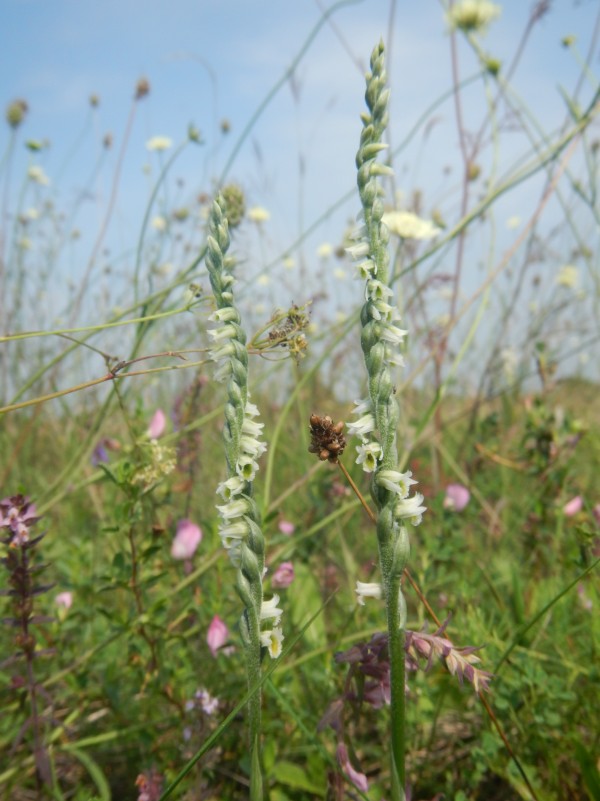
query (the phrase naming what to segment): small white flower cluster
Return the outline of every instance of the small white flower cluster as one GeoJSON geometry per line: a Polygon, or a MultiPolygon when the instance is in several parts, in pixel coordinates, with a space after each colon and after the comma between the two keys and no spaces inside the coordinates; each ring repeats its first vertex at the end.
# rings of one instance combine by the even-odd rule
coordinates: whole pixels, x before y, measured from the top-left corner
{"type": "MultiPolygon", "coordinates": [[[[237,311],[232,305],[220,309],[210,315],[209,321],[223,324],[207,332],[215,347],[209,353],[209,359],[221,363],[214,375],[215,380],[222,382],[227,381],[231,374],[232,370],[231,358],[235,355],[236,347],[232,340],[236,340],[239,334],[235,324],[239,320],[237,311]]],[[[233,283],[233,276],[227,275],[229,286],[233,283]]]]}
{"type": "MultiPolygon", "coordinates": [[[[415,526],[420,523],[426,507],[422,505],[423,497],[419,492],[409,498],[410,487],[418,482],[412,478],[411,470],[404,473],[393,470],[379,470],[375,478],[376,483],[398,496],[394,509],[394,520],[408,519],[415,526]]],[[[347,425],[347,434],[361,437],[362,443],[356,448],[358,455],[355,463],[362,465],[364,471],[369,473],[376,470],[382,457],[382,448],[379,442],[369,439],[367,435],[374,431],[376,426],[370,399],[356,400],[354,413],[358,418],[347,425]]]]}
{"type": "Polygon", "coordinates": [[[370,257],[365,259],[364,256],[369,256],[370,251],[367,228],[363,225],[356,230],[351,237],[356,243],[345,250],[357,262],[358,276],[365,281],[365,299],[370,320],[377,322],[380,326],[379,338],[384,344],[385,350],[384,357],[387,365],[400,367],[404,366],[404,360],[398,349],[408,332],[394,324],[401,318],[397,308],[390,303],[393,298],[393,290],[384,283],[376,278],[377,272],[377,263],[370,257]]]}
{"type": "Polygon", "coordinates": [[[266,444],[259,439],[264,425],[253,420],[259,413],[255,404],[248,402],[245,407],[240,442],[240,451],[236,467],[236,473],[218,486],[217,492],[226,503],[217,507],[221,520],[219,532],[223,545],[228,552],[232,563],[238,568],[241,563],[241,543],[249,532],[249,520],[247,515],[251,507],[251,500],[243,494],[247,483],[253,481],[258,467],[258,459],[266,450],[266,444]]]}
{"type": "Polygon", "coordinates": [[[390,211],[383,214],[382,220],[391,233],[402,239],[427,240],[435,238],[442,230],[431,221],[421,218],[412,212],[406,211],[390,211]]]}
{"type": "Polygon", "coordinates": [[[268,649],[269,655],[274,659],[280,656],[282,649],[282,644],[284,637],[281,627],[281,617],[283,613],[282,609],[277,606],[281,598],[275,593],[270,601],[263,600],[261,607],[260,616],[261,623],[268,620],[272,628],[261,631],[260,636],[261,645],[268,649]]]}

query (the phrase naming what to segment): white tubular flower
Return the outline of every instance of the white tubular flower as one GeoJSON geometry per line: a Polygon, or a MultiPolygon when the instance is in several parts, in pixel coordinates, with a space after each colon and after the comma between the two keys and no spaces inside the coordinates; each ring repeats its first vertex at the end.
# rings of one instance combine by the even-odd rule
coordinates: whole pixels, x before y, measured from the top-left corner
{"type": "Polygon", "coordinates": [[[226,549],[229,560],[235,568],[240,568],[242,563],[241,544],[241,540],[233,540],[229,542],[223,542],[223,547],[226,549]]]}
{"type": "Polygon", "coordinates": [[[267,449],[267,445],[254,437],[242,435],[240,439],[240,449],[243,453],[255,458],[259,458],[267,449]]]}
{"type": "Polygon", "coordinates": [[[232,356],[235,352],[235,347],[232,342],[228,342],[218,347],[209,351],[209,358],[214,361],[218,362],[224,359],[227,359],[232,356]]]}
{"type": "Polygon", "coordinates": [[[246,416],[243,421],[242,426],[242,434],[253,437],[257,437],[261,436],[264,425],[263,423],[258,423],[254,421],[248,416],[246,416]]]}
{"type": "Polygon", "coordinates": [[[275,627],[271,630],[261,632],[260,637],[260,641],[262,646],[268,649],[269,655],[274,659],[278,658],[282,651],[282,642],[284,638],[281,628],[275,627]]]}
{"type": "Polygon", "coordinates": [[[235,500],[230,500],[227,504],[215,507],[223,520],[224,521],[228,521],[242,516],[248,513],[251,507],[250,503],[247,499],[242,498],[235,500]]]}
{"type": "Polygon", "coordinates": [[[236,471],[241,478],[248,482],[252,482],[254,480],[256,473],[259,468],[257,462],[253,459],[251,455],[245,454],[241,454],[238,459],[236,466],[236,471]]]}
{"type": "Polygon", "coordinates": [[[211,314],[207,319],[212,322],[216,322],[225,323],[238,320],[238,313],[234,307],[224,307],[217,310],[211,314]]]}
{"type": "Polygon", "coordinates": [[[245,484],[244,480],[238,476],[233,476],[218,485],[217,492],[226,503],[244,490],[245,484]]]}
{"type": "Polygon", "coordinates": [[[375,430],[375,421],[373,416],[370,412],[365,414],[357,420],[348,424],[347,428],[347,432],[349,436],[357,435],[363,437],[375,430]]]}
{"type": "Polygon", "coordinates": [[[369,172],[371,176],[387,176],[391,177],[394,176],[394,170],[388,165],[375,161],[371,163],[369,172]]]}
{"type": "Polygon", "coordinates": [[[251,418],[259,416],[259,412],[258,408],[255,404],[248,401],[245,407],[245,415],[247,418],[251,418]]]}
{"type": "Polygon", "coordinates": [[[362,280],[367,280],[377,273],[377,265],[373,260],[369,259],[365,259],[355,266],[358,272],[357,278],[358,277],[362,280]]]}
{"type": "Polygon", "coordinates": [[[417,493],[412,497],[402,499],[394,506],[394,516],[397,518],[409,518],[412,525],[416,526],[420,524],[422,520],[422,514],[426,511],[426,507],[421,503],[424,499],[423,494],[417,493]]]}
{"type": "Polygon", "coordinates": [[[371,304],[369,308],[372,319],[379,320],[388,320],[394,308],[382,300],[371,301],[371,304]]]}
{"type": "Polygon", "coordinates": [[[223,383],[227,381],[232,373],[232,367],[231,360],[227,360],[222,362],[220,366],[216,369],[213,375],[214,380],[220,383],[223,383]]]}
{"type": "Polygon", "coordinates": [[[363,464],[363,471],[370,473],[376,469],[378,461],[382,458],[382,449],[380,444],[374,441],[372,442],[365,440],[361,445],[356,447],[358,454],[356,461],[357,464],[363,464]]]}
{"type": "Polygon", "coordinates": [[[211,329],[207,331],[210,338],[215,342],[220,342],[223,340],[235,338],[237,337],[237,331],[235,327],[229,323],[226,324],[215,329],[211,329]]]}
{"type": "Polygon", "coordinates": [[[354,401],[354,407],[353,414],[359,416],[364,414],[368,412],[372,412],[372,403],[370,397],[365,398],[354,401]]]}
{"type": "Polygon", "coordinates": [[[358,213],[356,218],[359,224],[355,229],[351,231],[348,237],[349,241],[356,242],[365,241],[368,237],[368,232],[365,224],[364,223],[364,214],[362,210],[358,213]]]}
{"type": "Polygon", "coordinates": [[[412,472],[410,471],[403,473],[393,470],[381,470],[376,476],[376,483],[388,490],[397,494],[401,500],[405,499],[408,495],[410,490],[410,486],[417,483],[412,477],[412,472]]]}
{"type": "Polygon", "coordinates": [[[359,605],[365,605],[365,598],[369,597],[378,599],[382,599],[382,585],[376,582],[368,583],[362,582],[357,580],[356,585],[357,601],[359,605]]]}
{"type": "Polygon", "coordinates": [[[377,300],[385,300],[393,296],[393,290],[389,287],[378,280],[372,278],[366,282],[365,294],[366,298],[374,301],[377,300]]]}
{"type": "Polygon", "coordinates": [[[383,328],[381,335],[381,339],[394,345],[402,344],[404,337],[408,334],[407,330],[401,329],[391,323],[387,323],[383,328]]]}
{"type": "Polygon", "coordinates": [[[263,600],[260,612],[260,621],[271,619],[276,621],[275,626],[280,619],[283,613],[282,609],[278,608],[277,603],[278,605],[280,598],[278,594],[274,594],[271,600],[263,600]]]}
{"type": "Polygon", "coordinates": [[[222,525],[219,530],[219,535],[222,541],[223,547],[229,550],[236,541],[239,547],[242,541],[249,533],[249,525],[246,519],[242,517],[242,519],[222,525]]]}
{"type": "Polygon", "coordinates": [[[403,367],[405,363],[403,356],[395,349],[390,346],[386,345],[385,350],[385,358],[389,366],[403,367]]]}
{"type": "Polygon", "coordinates": [[[353,260],[362,259],[369,254],[369,247],[368,243],[362,241],[355,244],[345,248],[347,255],[353,260]]]}

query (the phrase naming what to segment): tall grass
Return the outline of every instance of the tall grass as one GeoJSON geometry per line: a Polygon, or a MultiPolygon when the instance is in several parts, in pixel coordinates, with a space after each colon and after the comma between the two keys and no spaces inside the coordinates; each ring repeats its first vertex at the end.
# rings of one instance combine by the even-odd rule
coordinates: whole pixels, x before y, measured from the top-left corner
{"type": "MultiPolygon", "coordinates": [[[[547,8],[538,4],[505,70],[483,50],[482,30],[493,23],[493,5],[460,3],[447,10],[452,73],[446,96],[433,100],[398,147],[388,118],[383,44],[372,53],[357,170],[363,227],[340,230],[338,245],[319,248],[320,269],[292,278],[296,242],[272,253],[268,210],[251,204],[235,175],[236,155],[287,74],[277,81],[239,139],[223,174],[193,202],[178,195],[174,170],[184,150],[206,146],[195,127],[177,148],[160,136],[150,142],[159,167],[140,226],[120,258],[104,251],[114,219],[127,143],[125,136],[96,229],[83,233],[87,252],[76,284],[59,291],[80,210],[56,208],[38,158],[40,143],[30,141],[28,174],[14,178],[29,112],[22,99],[7,107],[8,141],[0,164],[2,301],[0,462],[3,595],[0,786],[4,798],[103,799],[236,798],[505,799],[600,799],[597,565],[600,557],[599,422],[593,366],[568,376],[564,365],[574,350],[591,356],[598,340],[598,206],[596,198],[598,95],[588,62],[558,130],[546,131],[513,91],[511,78],[547,8]],[[452,108],[458,136],[458,195],[436,205],[427,186],[398,202],[399,169],[408,141],[421,134],[440,108],[452,108]],[[509,198],[525,191],[535,200],[498,250],[498,225],[509,198]],[[502,157],[507,115],[530,144],[520,157],[502,157]],[[465,125],[465,95],[474,81],[482,87],[483,109],[477,126],[465,125]],[[475,78],[463,78],[460,65],[466,47],[479,65],[475,78]],[[549,232],[543,221],[554,203],[562,223],[549,232]],[[341,291],[350,269],[363,281],[341,291]],[[422,494],[407,498],[414,474],[422,494]],[[386,615],[369,597],[384,598],[386,615]]],[[[135,84],[126,133],[134,128],[139,104],[153,102],[146,79],[135,84]]],[[[92,180],[112,145],[105,140],[92,180]]],[[[293,64],[307,58],[313,31],[293,64]]]]}

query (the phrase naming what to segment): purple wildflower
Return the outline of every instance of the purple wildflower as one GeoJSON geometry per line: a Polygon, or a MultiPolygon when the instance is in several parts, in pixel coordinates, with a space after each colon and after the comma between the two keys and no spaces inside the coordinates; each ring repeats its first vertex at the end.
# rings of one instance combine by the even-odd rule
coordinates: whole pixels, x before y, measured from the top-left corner
{"type": "Polygon", "coordinates": [[[337,747],[337,758],[341,769],[359,791],[366,793],[368,789],[368,781],[366,775],[356,770],[352,765],[350,761],[346,745],[344,743],[340,742],[337,747]]]}
{"type": "Polygon", "coordinates": [[[9,545],[12,547],[22,546],[29,541],[29,529],[33,525],[40,519],[36,514],[35,505],[24,496],[20,494],[3,499],[0,503],[0,529],[5,528],[9,529],[9,545]]]}
{"type": "Polygon", "coordinates": [[[92,465],[96,466],[101,463],[106,463],[109,461],[108,456],[108,452],[106,446],[106,441],[103,439],[97,443],[92,453],[91,460],[92,465]]]}

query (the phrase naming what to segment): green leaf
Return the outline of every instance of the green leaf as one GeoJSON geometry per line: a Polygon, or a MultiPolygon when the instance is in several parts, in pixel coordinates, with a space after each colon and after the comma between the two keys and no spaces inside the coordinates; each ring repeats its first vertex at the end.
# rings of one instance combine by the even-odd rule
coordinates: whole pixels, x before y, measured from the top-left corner
{"type": "MultiPolygon", "coordinates": [[[[288,592],[287,598],[291,611],[292,622],[296,628],[309,617],[315,614],[323,605],[320,588],[313,573],[308,566],[299,563],[295,568],[295,579],[288,592]]],[[[311,646],[318,648],[326,646],[326,637],[324,623],[322,615],[317,615],[304,635],[311,646]]]]}
{"type": "Polygon", "coordinates": [[[69,747],[66,750],[78,759],[85,768],[96,787],[100,801],[111,801],[111,793],[109,784],[102,770],[96,762],[91,758],[87,752],[74,748],[69,747]]]}
{"type": "Polygon", "coordinates": [[[593,755],[578,742],[575,747],[576,757],[581,769],[581,773],[585,786],[589,793],[592,801],[600,801],[600,773],[597,768],[595,763],[595,759],[593,755]]]}
{"type": "Polygon", "coordinates": [[[320,797],[324,797],[326,788],[320,785],[314,783],[303,768],[296,764],[285,760],[280,760],[275,765],[272,771],[271,776],[281,783],[296,789],[305,791],[320,797]]]}

